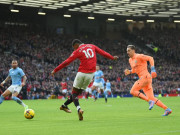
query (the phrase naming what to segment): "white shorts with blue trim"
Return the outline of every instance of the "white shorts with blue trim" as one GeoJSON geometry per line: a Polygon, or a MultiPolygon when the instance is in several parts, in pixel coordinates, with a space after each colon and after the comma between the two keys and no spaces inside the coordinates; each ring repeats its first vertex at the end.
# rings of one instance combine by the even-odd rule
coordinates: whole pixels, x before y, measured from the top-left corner
{"type": "Polygon", "coordinates": [[[8,87],[8,89],[12,94],[16,92],[19,93],[20,93],[20,92],[22,88],[22,86],[20,85],[10,85],[12,86],[8,87]]]}
{"type": "Polygon", "coordinates": [[[102,83],[100,82],[101,83],[94,82],[93,85],[94,86],[98,87],[100,89],[104,89],[104,87],[102,83]]]}

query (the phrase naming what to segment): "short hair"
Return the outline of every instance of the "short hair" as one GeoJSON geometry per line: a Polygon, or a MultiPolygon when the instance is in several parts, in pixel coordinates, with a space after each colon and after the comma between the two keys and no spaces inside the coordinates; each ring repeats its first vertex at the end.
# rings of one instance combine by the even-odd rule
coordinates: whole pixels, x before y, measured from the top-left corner
{"type": "Polygon", "coordinates": [[[82,42],[78,39],[74,39],[72,42],[72,46],[76,45],[77,44],[82,44],[82,42]]]}
{"type": "Polygon", "coordinates": [[[127,48],[129,48],[133,50],[136,50],[136,47],[133,45],[128,45],[127,48]]]}
{"type": "Polygon", "coordinates": [[[13,59],[12,62],[16,62],[14,61],[19,62],[15,59],[13,59]]]}

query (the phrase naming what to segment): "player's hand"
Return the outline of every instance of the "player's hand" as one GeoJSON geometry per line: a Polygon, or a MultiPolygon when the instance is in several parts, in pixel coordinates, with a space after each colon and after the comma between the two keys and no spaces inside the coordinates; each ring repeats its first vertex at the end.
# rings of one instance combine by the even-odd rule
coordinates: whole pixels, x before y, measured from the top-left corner
{"type": "Polygon", "coordinates": [[[151,72],[151,74],[152,78],[156,78],[157,77],[157,73],[155,72],[151,72]]]}
{"type": "Polygon", "coordinates": [[[119,57],[118,56],[114,56],[114,60],[117,60],[119,57]]]}
{"type": "Polygon", "coordinates": [[[51,73],[51,76],[53,76],[53,78],[55,74],[54,69],[51,73]]]}
{"type": "Polygon", "coordinates": [[[154,66],[152,66],[151,69],[151,74],[152,78],[156,78],[157,76],[157,74],[154,66]]]}
{"type": "Polygon", "coordinates": [[[4,83],[2,82],[0,85],[2,87],[4,87],[4,83]]]}
{"type": "Polygon", "coordinates": [[[124,72],[126,76],[130,74],[131,73],[129,69],[125,69],[124,72]]]}
{"type": "Polygon", "coordinates": [[[25,83],[23,81],[21,85],[23,88],[25,85],[25,83]]]}

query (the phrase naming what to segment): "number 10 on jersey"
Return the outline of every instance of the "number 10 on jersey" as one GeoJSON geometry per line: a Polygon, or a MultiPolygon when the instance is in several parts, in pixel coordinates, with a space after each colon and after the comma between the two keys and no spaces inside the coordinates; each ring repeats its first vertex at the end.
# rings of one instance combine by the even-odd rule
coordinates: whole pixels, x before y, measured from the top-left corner
{"type": "Polygon", "coordinates": [[[85,53],[86,58],[93,58],[94,57],[94,53],[92,49],[86,49],[88,50],[83,50],[84,55],[85,53]]]}

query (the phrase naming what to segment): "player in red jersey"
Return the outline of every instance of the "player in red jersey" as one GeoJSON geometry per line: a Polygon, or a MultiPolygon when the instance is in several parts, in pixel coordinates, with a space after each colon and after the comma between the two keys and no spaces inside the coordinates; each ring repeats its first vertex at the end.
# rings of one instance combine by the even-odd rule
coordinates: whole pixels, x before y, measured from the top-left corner
{"type": "Polygon", "coordinates": [[[91,82],[86,89],[86,99],[88,99],[89,95],[92,94],[92,88],[94,81],[94,80],[93,78],[91,82]]]}
{"type": "Polygon", "coordinates": [[[60,84],[62,89],[62,93],[64,97],[65,99],[67,95],[67,81],[66,83],[63,79],[62,82],[60,84]]]}
{"type": "Polygon", "coordinates": [[[67,106],[73,102],[76,107],[78,111],[79,120],[83,120],[83,111],[80,107],[79,103],[78,96],[83,90],[85,90],[90,83],[93,78],[94,74],[94,73],[96,70],[96,61],[97,63],[96,53],[97,53],[109,59],[113,60],[117,60],[118,58],[119,57],[115,56],[114,57],[108,53],[102,50],[96,46],[92,44],[83,44],[80,40],[76,39],[74,41],[73,39],[72,45],[74,49],[74,51],[68,59],[67,59],[54,69],[51,74],[54,76],[54,74],[71,63],[73,61],[76,59],[79,59],[81,63],[80,64],[77,75],[76,76],[73,84],[73,88],[72,93],[70,97],[60,108],[60,110],[63,110],[68,113],[71,113],[71,111],[67,106]]]}

